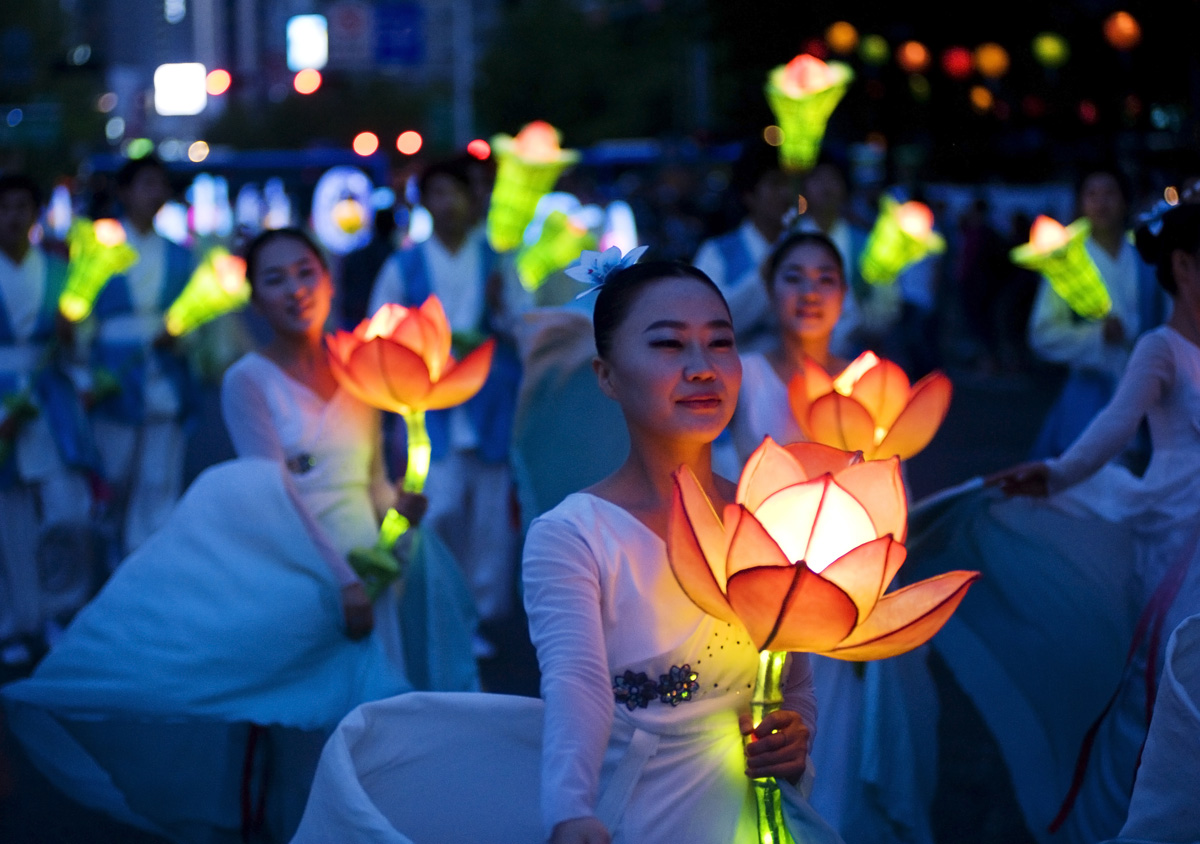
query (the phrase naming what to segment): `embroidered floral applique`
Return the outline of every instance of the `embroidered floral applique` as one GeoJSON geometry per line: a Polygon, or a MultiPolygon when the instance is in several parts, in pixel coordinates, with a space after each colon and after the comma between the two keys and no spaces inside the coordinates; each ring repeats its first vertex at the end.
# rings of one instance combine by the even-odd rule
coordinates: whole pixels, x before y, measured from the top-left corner
{"type": "Polygon", "coordinates": [[[658,686],[643,671],[635,674],[628,669],[624,674],[614,677],[613,687],[615,699],[618,704],[623,704],[631,711],[637,708],[646,708],[650,702],[658,696],[658,686]]]}
{"type": "Polygon", "coordinates": [[[660,701],[676,707],[679,703],[689,701],[699,688],[698,679],[698,673],[692,671],[689,663],[682,666],[672,666],[668,674],[661,675],[658,688],[660,701]]]}
{"type": "Polygon", "coordinates": [[[624,674],[614,677],[613,687],[616,703],[625,705],[630,711],[639,708],[645,708],[655,699],[673,706],[692,700],[699,689],[698,673],[692,671],[689,664],[681,666],[672,666],[668,673],[660,675],[659,681],[655,683],[643,672],[636,673],[627,670],[624,674]]]}

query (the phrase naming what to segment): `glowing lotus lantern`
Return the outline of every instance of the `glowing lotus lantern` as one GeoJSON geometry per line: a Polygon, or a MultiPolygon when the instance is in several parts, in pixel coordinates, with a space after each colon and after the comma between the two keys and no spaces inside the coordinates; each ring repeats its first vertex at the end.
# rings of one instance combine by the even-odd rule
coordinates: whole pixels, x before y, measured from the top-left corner
{"type": "Polygon", "coordinates": [[[138,261],[138,253],[126,240],[125,231],[118,221],[111,219],[88,220],[79,218],[71,226],[68,232],[69,262],[67,278],[58,302],[60,311],[71,322],[80,322],[89,315],[98,296],[111,277],[127,270],[138,261]]]}
{"type": "Polygon", "coordinates": [[[848,65],[838,62],[826,63],[811,55],[801,54],[787,64],[776,67],[769,74],[765,90],[769,104],[783,133],[783,144],[779,147],[782,168],[791,171],[807,171],[816,162],[828,120],[853,78],[853,72],[848,65]]]}
{"type": "Polygon", "coordinates": [[[918,453],[931,441],[947,412],[952,391],[950,380],[940,372],[931,373],[913,385],[900,367],[867,351],[859,356],[835,379],[814,361],[806,359],[804,369],[792,379],[788,389],[792,410],[800,428],[808,440],[852,452],[860,450],[867,461],[895,457],[907,459],[918,453]]]}
{"type": "Polygon", "coordinates": [[[597,241],[587,228],[576,223],[563,211],[554,211],[549,214],[544,221],[541,233],[536,243],[520,251],[515,261],[515,266],[522,285],[529,291],[536,291],[549,276],[575,262],[585,249],[596,249],[597,241]]]}
{"type": "Polygon", "coordinates": [[[1049,217],[1043,215],[1036,218],[1031,231],[1030,242],[1015,248],[1010,252],[1010,259],[1018,266],[1038,272],[1045,276],[1052,288],[1077,314],[1087,319],[1102,319],[1112,311],[1112,299],[1086,246],[1086,241],[1090,231],[1090,222],[1083,217],[1066,227],[1049,217]]]}
{"type": "Polygon", "coordinates": [[[408,437],[408,464],[403,486],[406,492],[421,492],[428,473],[431,447],[425,424],[425,411],[450,408],[465,402],[481,389],[490,370],[494,341],[487,340],[458,363],[451,355],[451,330],[443,308],[436,296],[431,296],[417,309],[388,303],[350,332],[340,331],[326,337],[332,371],[339,383],[354,396],[375,408],[400,414],[406,422],[408,437]]]}
{"type": "Polygon", "coordinates": [[[225,248],[215,247],[206,254],[205,258],[193,273],[187,284],[164,314],[165,328],[170,335],[177,337],[182,336],[216,318],[241,308],[249,301],[251,291],[246,276],[246,264],[242,258],[230,254],[225,248]]]}
{"type": "MultiPolygon", "coordinates": [[[[862,463],[857,457],[813,442],[780,447],[768,437],[749,459],[739,481],[735,501],[719,514],[688,467],[677,470],[667,537],[668,558],[674,574],[688,597],[708,614],[746,630],[761,654],[758,679],[751,703],[755,723],[782,703],[780,683],[785,651],[803,651],[851,661],[880,659],[902,654],[928,641],[954,612],[978,572],[954,571],[885,594],[905,559],[907,504],[897,459],[862,463]]],[[[756,784],[761,841],[786,841],[776,786],[772,780],[756,784]]]]}
{"type": "Polygon", "coordinates": [[[488,239],[494,249],[503,252],[517,248],[521,243],[524,230],[533,219],[539,199],[552,189],[563,169],[579,159],[577,151],[561,149],[559,132],[545,121],[534,121],[523,128],[516,137],[501,134],[493,137],[491,146],[497,161],[497,173],[487,218],[488,239]]]}
{"type": "Polygon", "coordinates": [[[894,282],[903,270],[931,254],[940,254],[946,250],[945,238],[933,230],[934,216],[929,207],[922,203],[914,201],[899,203],[886,194],[880,200],[880,212],[864,247],[860,260],[860,271],[863,279],[873,284],[888,284],[894,282]]]}

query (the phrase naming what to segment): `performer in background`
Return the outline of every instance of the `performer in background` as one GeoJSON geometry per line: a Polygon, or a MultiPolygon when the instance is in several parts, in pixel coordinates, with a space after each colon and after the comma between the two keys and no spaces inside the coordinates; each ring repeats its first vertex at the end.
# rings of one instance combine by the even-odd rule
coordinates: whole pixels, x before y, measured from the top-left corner
{"type": "Polygon", "coordinates": [[[0,175],[0,398],[4,399],[0,411],[0,661],[7,665],[26,663],[41,646],[44,634],[51,636],[91,596],[95,574],[94,543],[90,525],[92,498],[86,468],[96,469],[90,436],[75,390],[65,371],[70,348],[55,348],[57,302],[66,278],[66,264],[29,241],[40,207],[40,191],[34,180],[22,175],[0,175]]]}

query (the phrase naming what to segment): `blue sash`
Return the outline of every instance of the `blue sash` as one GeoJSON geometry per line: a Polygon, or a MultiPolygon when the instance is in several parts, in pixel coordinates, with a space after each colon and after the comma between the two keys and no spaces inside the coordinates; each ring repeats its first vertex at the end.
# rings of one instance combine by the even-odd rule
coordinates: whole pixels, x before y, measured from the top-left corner
{"type": "MultiPolygon", "coordinates": [[[[147,350],[141,342],[121,341],[107,341],[98,337],[93,350],[96,363],[110,370],[118,379],[120,392],[97,405],[96,412],[102,417],[126,424],[135,425],[144,423],[147,350]]],[[[173,385],[180,405],[179,417],[188,418],[194,409],[194,389],[186,360],[182,356],[157,348],[153,352],[160,370],[173,385]]],[[[159,309],[164,312],[181,292],[189,279],[193,266],[189,251],[167,240],[165,277],[159,300],[159,309]]],[[[127,276],[121,275],[112,278],[105,286],[96,300],[93,313],[101,323],[107,318],[134,313],[127,276]]]]}
{"type": "MultiPolygon", "coordinates": [[[[521,362],[514,344],[497,336],[491,369],[482,389],[464,405],[467,417],[478,439],[478,454],[487,462],[500,463],[508,460],[521,375],[521,362]]],[[[397,252],[394,257],[404,283],[403,306],[418,307],[431,293],[431,281],[424,248],[419,246],[397,252]]],[[[445,456],[450,452],[450,410],[434,410],[425,415],[434,460],[445,456]]],[[[496,269],[497,255],[484,240],[480,245],[480,285],[486,286],[488,277],[496,269]]],[[[490,333],[490,314],[485,310],[478,330],[490,333]]]]}

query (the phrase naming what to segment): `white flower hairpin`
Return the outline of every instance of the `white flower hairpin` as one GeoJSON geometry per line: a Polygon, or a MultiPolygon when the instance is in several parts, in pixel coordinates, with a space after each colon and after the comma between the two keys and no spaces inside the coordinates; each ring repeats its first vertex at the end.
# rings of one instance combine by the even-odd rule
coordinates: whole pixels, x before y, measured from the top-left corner
{"type": "Polygon", "coordinates": [[[613,272],[633,266],[649,247],[644,245],[634,248],[623,256],[619,247],[612,246],[602,252],[583,250],[578,263],[566,269],[565,274],[577,281],[591,286],[577,295],[576,300],[598,291],[613,272]]]}

